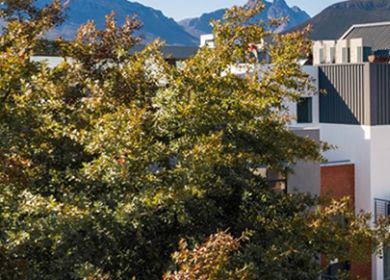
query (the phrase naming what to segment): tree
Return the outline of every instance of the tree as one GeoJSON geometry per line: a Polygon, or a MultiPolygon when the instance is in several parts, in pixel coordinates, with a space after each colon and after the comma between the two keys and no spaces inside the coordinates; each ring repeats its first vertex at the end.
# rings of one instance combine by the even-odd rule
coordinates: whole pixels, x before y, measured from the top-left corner
{"type": "Polygon", "coordinates": [[[226,232],[218,232],[217,234],[211,235],[205,243],[200,246],[196,246],[192,251],[189,250],[187,245],[183,239],[180,243],[180,251],[174,254],[174,258],[177,265],[180,266],[180,270],[173,273],[168,273],[164,276],[163,280],[185,280],[228,279],[250,279],[250,277],[247,273],[247,268],[245,267],[231,271],[228,270],[229,259],[231,254],[239,249],[240,243],[246,237],[244,236],[239,239],[236,239],[226,232]]]}
{"type": "Polygon", "coordinates": [[[1,13],[9,23],[0,37],[0,245],[1,279],[133,279],[160,279],[165,271],[174,269],[170,255],[177,250],[179,241],[184,238],[191,245],[202,242],[216,232],[228,230],[233,238],[250,231],[250,237],[228,258],[227,269],[243,268],[254,279],[313,279],[321,272],[317,256],[321,252],[332,258],[351,259],[353,245],[364,244],[372,252],[386,236],[384,225],[372,230],[366,224],[367,216],[356,217],[343,205],[331,206],[329,211],[311,211],[319,203],[318,199],[303,195],[287,195],[275,193],[255,170],[261,166],[282,172],[299,160],[320,160],[321,146],[309,139],[297,137],[285,127],[289,120],[284,105],[286,100],[296,100],[311,83],[296,61],[310,48],[304,32],[279,35],[266,32],[262,25],[245,24],[263,5],[257,1],[244,8],[233,8],[226,14],[224,23],[215,22],[216,49],[202,49],[180,69],[175,69],[163,60],[159,49],[163,43],[156,41],[134,55],[128,52],[139,40],[134,34],[141,24],[130,17],[121,28],[116,25],[114,14],[107,17],[105,30],[97,30],[92,22],[81,27],[74,42],[58,42],[65,61],[53,69],[30,60],[42,34],[61,21],[61,2],[57,1],[42,10],[35,9],[32,0],[4,1],[1,13]],[[261,75],[248,74],[241,78],[228,70],[238,62],[247,60],[246,45],[272,35],[273,41],[265,46],[272,56],[271,67],[260,69],[261,75]],[[342,214],[349,218],[346,226],[334,218],[342,214]]]}

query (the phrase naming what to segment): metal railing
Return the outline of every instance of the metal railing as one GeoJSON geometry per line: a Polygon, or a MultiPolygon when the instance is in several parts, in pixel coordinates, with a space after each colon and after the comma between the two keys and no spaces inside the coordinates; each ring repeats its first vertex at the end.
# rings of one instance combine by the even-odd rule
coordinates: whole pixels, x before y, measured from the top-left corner
{"type": "Polygon", "coordinates": [[[374,202],[374,211],[375,219],[378,220],[378,218],[383,217],[390,217],[390,202],[389,200],[379,199],[375,199],[374,202]]]}
{"type": "Polygon", "coordinates": [[[343,275],[345,275],[349,272],[351,267],[349,262],[340,262],[342,263],[337,262],[330,265],[328,267],[322,274],[320,278],[322,280],[335,280],[344,279],[343,275]]]}

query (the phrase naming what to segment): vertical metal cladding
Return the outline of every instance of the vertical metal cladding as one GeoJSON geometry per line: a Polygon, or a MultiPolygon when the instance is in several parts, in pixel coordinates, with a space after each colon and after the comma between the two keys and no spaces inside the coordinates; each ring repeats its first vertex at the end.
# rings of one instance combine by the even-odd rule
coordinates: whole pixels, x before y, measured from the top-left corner
{"type": "Polygon", "coordinates": [[[370,78],[370,87],[371,109],[371,125],[390,125],[390,65],[388,64],[369,64],[370,72],[369,70],[370,78]]]}
{"type": "Polygon", "coordinates": [[[367,98],[367,88],[365,85],[367,81],[365,73],[365,67],[368,67],[368,64],[335,64],[331,65],[320,65],[319,70],[320,105],[320,122],[325,123],[350,124],[353,125],[370,124],[369,109],[369,98],[367,98]]]}

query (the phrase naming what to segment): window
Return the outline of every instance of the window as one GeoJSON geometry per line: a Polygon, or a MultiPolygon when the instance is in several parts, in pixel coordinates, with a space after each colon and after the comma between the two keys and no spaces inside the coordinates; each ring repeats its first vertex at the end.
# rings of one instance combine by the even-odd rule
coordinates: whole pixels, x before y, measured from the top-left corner
{"type": "Polygon", "coordinates": [[[350,60],[350,52],[349,48],[345,47],[346,48],[342,48],[342,63],[348,63],[350,60]]]}
{"type": "Polygon", "coordinates": [[[356,60],[359,64],[359,62],[363,62],[363,48],[361,47],[357,47],[357,57],[356,59],[358,60],[356,60]]]}
{"type": "Polygon", "coordinates": [[[323,273],[322,280],[335,280],[339,279],[338,276],[340,276],[340,273],[346,272],[350,271],[350,264],[347,262],[342,263],[336,262],[335,262],[330,265],[329,266],[324,274],[323,273]]]}
{"type": "Polygon", "coordinates": [[[325,62],[325,55],[324,50],[322,47],[319,51],[319,58],[320,64],[324,64],[325,62]]]}
{"type": "Polygon", "coordinates": [[[312,98],[310,97],[303,97],[305,98],[300,98],[300,99],[297,104],[297,122],[300,123],[312,123],[312,98]]]}
{"type": "Polygon", "coordinates": [[[368,62],[369,61],[368,58],[372,53],[372,51],[371,47],[364,47],[363,50],[363,60],[364,62],[368,62]]]}
{"type": "Polygon", "coordinates": [[[266,167],[259,167],[255,168],[251,168],[254,175],[262,177],[266,182],[271,189],[278,193],[287,193],[288,182],[287,181],[287,175],[267,169],[266,167]]]}
{"type": "Polygon", "coordinates": [[[335,47],[330,47],[330,63],[335,63],[336,61],[336,51],[335,47]]]}

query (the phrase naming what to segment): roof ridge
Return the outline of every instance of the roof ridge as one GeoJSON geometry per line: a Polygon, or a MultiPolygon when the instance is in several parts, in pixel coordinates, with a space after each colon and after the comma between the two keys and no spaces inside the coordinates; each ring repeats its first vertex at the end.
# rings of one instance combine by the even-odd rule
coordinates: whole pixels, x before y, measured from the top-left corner
{"type": "Polygon", "coordinates": [[[341,40],[346,38],[352,31],[352,30],[356,28],[367,27],[374,27],[379,26],[390,25],[390,21],[384,21],[380,22],[364,23],[359,24],[355,24],[350,27],[339,39],[341,40]]]}

